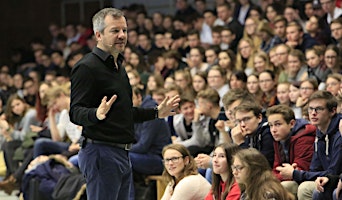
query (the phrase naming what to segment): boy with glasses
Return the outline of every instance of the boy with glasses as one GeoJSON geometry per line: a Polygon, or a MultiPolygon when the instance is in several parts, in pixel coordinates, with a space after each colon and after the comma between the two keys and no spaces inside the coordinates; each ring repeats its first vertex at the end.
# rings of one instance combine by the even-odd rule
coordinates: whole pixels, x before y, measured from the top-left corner
{"type": "Polygon", "coordinates": [[[255,148],[259,150],[267,159],[270,165],[273,166],[274,159],[274,155],[273,140],[268,124],[266,120],[262,115],[262,111],[261,107],[256,104],[249,103],[247,104],[241,104],[235,108],[235,122],[237,125],[232,129],[231,133],[233,142],[243,148],[255,148]]]}
{"type": "Polygon", "coordinates": [[[289,106],[283,105],[277,105],[267,109],[266,114],[272,135],[274,139],[274,146],[275,154],[273,168],[273,172],[278,179],[280,180],[282,185],[290,192],[296,196],[298,185],[293,179],[289,179],[284,177],[280,174],[284,166],[290,165],[294,166],[298,170],[309,170],[309,168],[313,153],[313,145],[315,138],[316,127],[310,124],[304,119],[296,119],[293,110],[289,106]]]}
{"type": "Polygon", "coordinates": [[[300,184],[298,188],[298,200],[312,199],[313,193],[316,187],[314,181],[317,177],[324,176],[328,174],[340,174],[342,171],[342,150],[341,152],[342,139],[339,130],[339,124],[341,116],[336,114],[337,102],[334,96],[329,91],[317,91],[310,96],[308,103],[308,111],[311,124],[316,126],[316,137],[314,145],[314,154],[308,171],[300,170],[296,169],[295,166],[287,165],[280,170],[280,174],[285,178],[293,179],[300,184]]]}

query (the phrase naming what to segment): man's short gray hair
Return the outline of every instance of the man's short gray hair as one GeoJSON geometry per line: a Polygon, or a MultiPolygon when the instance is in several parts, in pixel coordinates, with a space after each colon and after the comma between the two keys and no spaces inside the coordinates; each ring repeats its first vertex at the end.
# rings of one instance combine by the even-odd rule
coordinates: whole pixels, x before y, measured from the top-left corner
{"type": "Polygon", "coordinates": [[[121,10],[114,8],[104,8],[95,14],[92,19],[93,27],[94,34],[96,34],[97,30],[99,32],[103,32],[104,28],[105,30],[105,25],[104,20],[107,15],[110,15],[115,18],[120,18],[124,16],[124,14],[121,10]]]}

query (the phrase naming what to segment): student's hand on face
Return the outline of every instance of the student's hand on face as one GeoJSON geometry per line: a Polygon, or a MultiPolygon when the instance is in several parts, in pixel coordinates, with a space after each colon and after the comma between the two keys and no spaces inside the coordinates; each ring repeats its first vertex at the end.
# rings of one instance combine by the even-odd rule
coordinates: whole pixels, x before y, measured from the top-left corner
{"type": "Polygon", "coordinates": [[[319,177],[315,180],[316,188],[319,192],[324,192],[324,185],[330,180],[326,177],[319,177]]]}
{"type": "Polygon", "coordinates": [[[226,132],[225,129],[225,121],[221,120],[218,120],[215,125],[216,128],[221,132],[226,132]]]}
{"type": "Polygon", "coordinates": [[[280,175],[285,179],[293,179],[293,173],[294,169],[293,166],[287,163],[283,163],[285,164],[281,164],[283,165],[281,166],[276,167],[276,170],[280,172],[280,175]]]}
{"type": "Polygon", "coordinates": [[[237,125],[237,126],[233,128],[231,132],[232,138],[234,143],[238,145],[242,144],[245,140],[245,138],[244,134],[245,134],[240,125],[237,125]]]}
{"type": "Polygon", "coordinates": [[[298,42],[292,41],[287,41],[286,44],[287,45],[293,48],[295,48],[298,44],[298,42]]]}
{"type": "Polygon", "coordinates": [[[198,122],[200,118],[200,117],[202,114],[202,112],[200,108],[196,108],[194,111],[194,117],[193,121],[196,122],[198,122]]]}
{"type": "Polygon", "coordinates": [[[342,120],[340,120],[339,125],[339,131],[342,137],[342,120]]]}

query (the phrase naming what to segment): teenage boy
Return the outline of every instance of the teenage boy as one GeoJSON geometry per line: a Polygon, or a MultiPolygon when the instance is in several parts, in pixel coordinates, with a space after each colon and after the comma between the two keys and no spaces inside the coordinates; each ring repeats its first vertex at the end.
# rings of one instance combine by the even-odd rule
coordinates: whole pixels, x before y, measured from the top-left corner
{"type": "Polygon", "coordinates": [[[286,165],[290,165],[294,166],[298,170],[304,170],[308,172],[313,153],[313,145],[315,138],[316,126],[309,124],[309,122],[303,119],[296,119],[293,110],[289,106],[285,105],[277,105],[271,107],[267,109],[266,114],[268,122],[274,141],[273,145],[274,145],[275,154],[273,168],[273,172],[277,178],[281,181],[282,185],[289,191],[295,195],[297,194],[298,183],[292,180],[294,179],[288,179],[283,177],[276,168],[281,168],[286,165]]]}
{"type": "Polygon", "coordinates": [[[273,140],[268,124],[266,120],[262,115],[262,109],[259,105],[252,103],[246,104],[241,104],[235,108],[235,123],[238,125],[231,130],[233,142],[237,144],[243,148],[255,148],[259,150],[266,157],[269,162],[271,168],[273,165],[274,159],[274,155],[273,140]]]}
{"type": "Polygon", "coordinates": [[[308,101],[308,111],[311,124],[316,126],[316,136],[314,144],[314,152],[310,166],[308,171],[295,169],[295,166],[289,165],[277,169],[284,178],[292,179],[299,183],[298,192],[298,200],[312,199],[312,194],[316,187],[314,181],[317,177],[329,175],[339,175],[342,171],[342,153],[341,149],[342,143],[342,139],[339,130],[339,124],[341,116],[337,114],[336,115],[337,101],[331,93],[327,91],[317,91],[311,95],[308,101]]]}

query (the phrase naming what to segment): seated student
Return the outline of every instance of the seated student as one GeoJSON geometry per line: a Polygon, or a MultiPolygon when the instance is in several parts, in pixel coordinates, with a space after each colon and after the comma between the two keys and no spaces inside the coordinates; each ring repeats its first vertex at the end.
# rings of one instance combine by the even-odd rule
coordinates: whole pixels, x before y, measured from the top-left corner
{"type": "MultiPolygon", "coordinates": [[[[342,174],[338,175],[332,175],[328,174],[328,175],[320,177],[318,177],[315,181],[316,186],[316,190],[314,191],[312,199],[315,200],[323,200],[327,199],[338,200],[342,200],[342,174]]],[[[340,108],[341,100],[340,96],[337,96],[338,106],[340,108]]],[[[341,113],[338,110],[337,113],[341,113]]],[[[340,134],[342,134],[341,132],[340,130],[340,134]]]]}
{"type": "MultiPolygon", "coordinates": [[[[15,159],[14,156],[16,151],[22,144],[25,140],[26,136],[30,130],[30,125],[39,125],[40,123],[36,117],[36,110],[27,104],[25,100],[16,94],[12,94],[9,98],[6,105],[5,113],[6,119],[0,119],[0,134],[2,134],[6,140],[2,145],[2,149],[4,154],[4,158],[6,166],[6,176],[4,180],[0,185],[0,190],[4,190],[8,194],[12,193],[13,189],[17,188],[20,182],[22,177],[23,171],[18,171],[19,167],[19,160],[15,159]],[[9,185],[11,187],[4,187],[4,182],[7,186],[9,185]]],[[[32,158],[32,152],[30,148],[22,150],[23,156],[22,165],[28,165],[32,158]]]]}
{"type": "Polygon", "coordinates": [[[164,147],[162,152],[164,167],[163,177],[169,182],[166,188],[163,196],[161,200],[176,200],[180,199],[185,200],[200,199],[204,199],[208,193],[210,189],[210,184],[203,176],[198,173],[196,165],[194,160],[190,153],[183,145],[177,144],[171,144],[164,147]]]}
{"type": "Polygon", "coordinates": [[[241,104],[235,108],[235,122],[238,125],[231,130],[233,142],[237,144],[243,148],[255,148],[259,150],[267,159],[269,163],[270,167],[272,167],[274,162],[274,153],[273,140],[268,124],[266,120],[262,115],[262,110],[260,106],[256,104],[251,103],[247,104],[241,104]]]}
{"type": "Polygon", "coordinates": [[[294,113],[290,107],[285,105],[277,105],[267,109],[266,114],[272,135],[274,139],[274,146],[275,154],[273,168],[273,172],[280,181],[282,181],[281,184],[289,191],[296,196],[298,184],[292,179],[287,179],[281,176],[281,175],[277,169],[281,169],[283,165],[291,165],[296,166],[296,170],[303,170],[307,171],[309,168],[313,153],[313,146],[315,138],[316,127],[310,124],[306,120],[302,119],[295,119],[294,113]]]}
{"type": "Polygon", "coordinates": [[[201,144],[201,148],[199,148],[192,146],[188,148],[191,153],[196,156],[199,153],[204,153],[208,154],[211,153],[215,145],[221,143],[218,130],[216,129],[215,125],[218,120],[225,120],[227,119],[224,113],[224,109],[219,106],[220,99],[219,95],[217,91],[211,88],[207,88],[206,90],[201,91],[197,94],[198,106],[195,110],[194,117],[194,124],[198,131],[202,131],[201,135],[204,135],[200,139],[202,140],[201,144]],[[206,119],[209,118],[209,121],[206,119]]]}
{"type": "Polygon", "coordinates": [[[298,199],[301,200],[312,199],[313,192],[315,188],[315,179],[320,176],[324,176],[328,174],[336,175],[342,173],[342,150],[341,152],[342,139],[339,130],[339,124],[341,116],[336,113],[337,102],[334,96],[329,91],[317,91],[311,95],[308,101],[308,111],[311,124],[316,126],[316,137],[314,145],[314,152],[310,166],[309,171],[301,170],[297,170],[293,165],[286,165],[278,170],[283,178],[292,179],[300,184],[298,188],[298,199]]]}
{"type": "MultiPolygon", "coordinates": [[[[162,157],[161,152],[163,147],[171,142],[171,138],[170,131],[166,122],[164,119],[158,119],[134,124],[135,131],[135,135],[136,143],[133,144],[129,152],[129,156],[132,164],[133,171],[140,174],[150,175],[157,174],[161,174],[163,170],[162,157]]],[[[148,108],[154,107],[158,104],[148,95],[143,99],[139,89],[137,88],[133,88],[133,97],[132,95],[133,106],[137,107],[148,108]]]]}
{"type": "Polygon", "coordinates": [[[274,200],[272,199],[281,200],[295,200],[294,196],[285,190],[282,186],[277,178],[273,175],[270,167],[269,167],[267,159],[257,150],[253,148],[249,148],[238,151],[233,157],[233,163],[232,168],[233,174],[236,180],[239,184],[241,191],[241,195],[240,200],[274,200]]]}
{"type": "Polygon", "coordinates": [[[47,92],[45,101],[48,101],[50,106],[48,113],[49,124],[50,126],[51,138],[40,138],[35,141],[34,148],[33,157],[35,158],[41,155],[59,154],[65,151],[69,151],[77,154],[80,148],[78,142],[81,136],[81,127],[71,122],[69,117],[70,101],[70,91],[69,84],[61,86],[54,86],[47,92]],[[56,120],[56,114],[59,113],[58,122],[57,124],[56,120]]]}
{"type": "Polygon", "coordinates": [[[200,134],[201,133],[205,133],[207,132],[200,131],[197,129],[201,127],[199,126],[195,126],[195,123],[193,123],[194,118],[195,106],[196,108],[195,102],[192,96],[191,95],[183,94],[185,95],[181,95],[181,99],[179,103],[179,108],[180,114],[173,116],[173,127],[175,131],[178,136],[173,142],[174,143],[182,144],[183,145],[188,148],[188,147],[193,146],[198,146],[198,148],[201,148],[201,138],[206,137],[200,134]]]}
{"type": "Polygon", "coordinates": [[[225,199],[226,200],[240,200],[240,190],[238,184],[235,180],[234,176],[233,176],[231,167],[232,163],[232,156],[237,152],[239,148],[236,144],[228,143],[223,143],[215,147],[213,155],[213,170],[212,185],[211,190],[206,197],[205,200],[225,199]]]}

